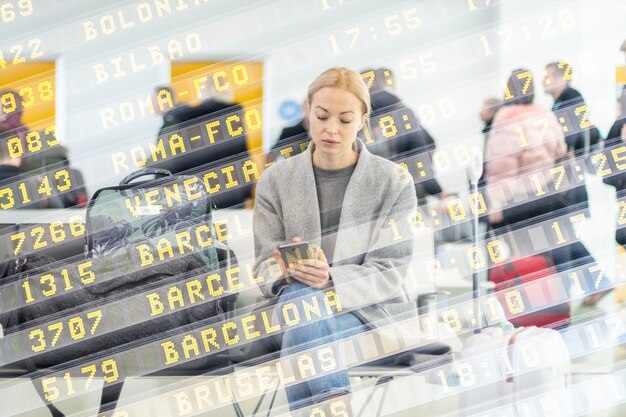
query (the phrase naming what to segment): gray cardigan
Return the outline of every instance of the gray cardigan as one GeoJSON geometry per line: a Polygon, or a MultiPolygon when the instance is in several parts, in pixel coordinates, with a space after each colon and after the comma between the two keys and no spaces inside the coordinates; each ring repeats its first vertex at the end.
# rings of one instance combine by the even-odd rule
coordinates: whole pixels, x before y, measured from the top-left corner
{"type": "MultiPolygon", "coordinates": [[[[408,217],[416,212],[416,197],[411,176],[400,166],[368,152],[363,143],[358,138],[354,145],[360,155],[345,194],[330,274],[342,308],[350,309],[366,323],[373,323],[400,314],[415,313],[415,304],[404,290],[403,281],[413,253],[413,239],[399,238],[398,230],[404,235],[409,228],[408,217]]],[[[320,244],[321,238],[320,216],[311,156],[315,146],[312,141],[306,151],[269,167],[261,176],[257,184],[253,221],[255,253],[255,273],[266,280],[259,286],[266,297],[277,297],[288,283],[282,278],[271,280],[278,267],[271,253],[279,244],[290,243],[293,237],[299,236],[304,240],[320,244]]]]}

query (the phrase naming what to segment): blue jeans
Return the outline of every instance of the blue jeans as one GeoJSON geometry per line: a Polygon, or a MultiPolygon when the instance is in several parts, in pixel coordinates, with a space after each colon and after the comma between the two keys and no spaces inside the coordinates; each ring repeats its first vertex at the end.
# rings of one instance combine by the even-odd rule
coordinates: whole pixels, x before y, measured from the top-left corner
{"type": "MultiPolygon", "coordinates": [[[[337,316],[327,314],[323,300],[324,290],[313,288],[299,282],[294,282],[286,288],[279,297],[276,308],[281,309],[284,304],[295,298],[304,297],[309,300],[314,296],[318,301],[323,319],[298,327],[286,330],[282,336],[282,341],[279,336],[274,341],[281,350],[281,356],[289,355],[295,351],[299,351],[334,342],[349,335],[354,334],[362,330],[363,324],[359,318],[351,313],[343,313],[337,316]]],[[[334,373],[306,381],[286,388],[287,396],[292,410],[310,405],[333,395],[350,393],[350,386],[347,370],[342,370],[334,373]]],[[[300,315],[304,317],[304,312],[300,310],[300,315]]],[[[342,367],[339,361],[337,366],[342,367]]]]}

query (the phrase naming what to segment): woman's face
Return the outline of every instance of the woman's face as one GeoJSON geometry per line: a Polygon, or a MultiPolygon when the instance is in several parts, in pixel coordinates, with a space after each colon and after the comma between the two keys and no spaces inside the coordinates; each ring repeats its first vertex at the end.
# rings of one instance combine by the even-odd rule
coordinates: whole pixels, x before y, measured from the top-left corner
{"type": "Polygon", "coordinates": [[[333,87],[326,87],[317,91],[312,97],[309,113],[310,135],[316,146],[316,152],[320,152],[323,156],[337,161],[346,160],[353,157],[352,145],[357,135],[358,131],[362,129],[365,122],[361,101],[353,94],[345,89],[333,87]]]}

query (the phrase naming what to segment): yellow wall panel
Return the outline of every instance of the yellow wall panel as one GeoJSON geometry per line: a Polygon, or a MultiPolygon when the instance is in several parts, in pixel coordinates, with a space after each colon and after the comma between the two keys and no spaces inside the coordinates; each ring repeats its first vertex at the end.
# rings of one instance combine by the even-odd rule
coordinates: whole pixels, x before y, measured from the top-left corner
{"type": "MultiPolygon", "coordinates": [[[[17,92],[24,108],[22,120],[29,128],[35,130],[54,123],[55,111],[55,62],[51,61],[24,62],[16,66],[12,66],[2,70],[2,75],[0,91],[11,90],[17,92]]],[[[5,113],[13,113],[16,104],[12,94],[3,94],[0,98],[0,104],[5,113]]]]}
{"type": "Polygon", "coordinates": [[[616,83],[621,84],[626,84],[626,66],[618,66],[620,67],[616,67],[616,83]]]}
{"type": "MultiPolygon", "coordinates": [[[[209,84],[213,85],[215,89],[232,95],[232,99],[243,106],[244,111],[256,109],[262,118],[263,76],[263,63],[254,61],[193,61],[191,62],[174,62],[171,66],[171,83],[177,98],[179,102],[195,105],[199,104],[205,95],[209,84]]],[[[247,144],[249,150],[260,149],[263,142],[262,129],[247,134],[247,144]]]]}

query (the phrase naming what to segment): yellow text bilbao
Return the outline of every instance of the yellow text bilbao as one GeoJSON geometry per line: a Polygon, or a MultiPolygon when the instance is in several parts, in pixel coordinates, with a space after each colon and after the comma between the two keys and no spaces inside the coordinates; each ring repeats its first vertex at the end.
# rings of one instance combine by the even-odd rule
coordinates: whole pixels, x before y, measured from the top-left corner
{"type": "Polygon", "coordinates": [[[202,45],[200,34],[196,32],[190,32],[161,44],[157,44],[149,46],[145,49],[130,52],[108,59],[104,62],[91,65],[94,72],[97,86],[110,80],[120,78],[131,74],[138,73],[145,70],[149,67],[157,66],[170,61],[187,57],[202,50],[202,45]],[[162,44],[166,45],[164,48],[162,44]]]}

